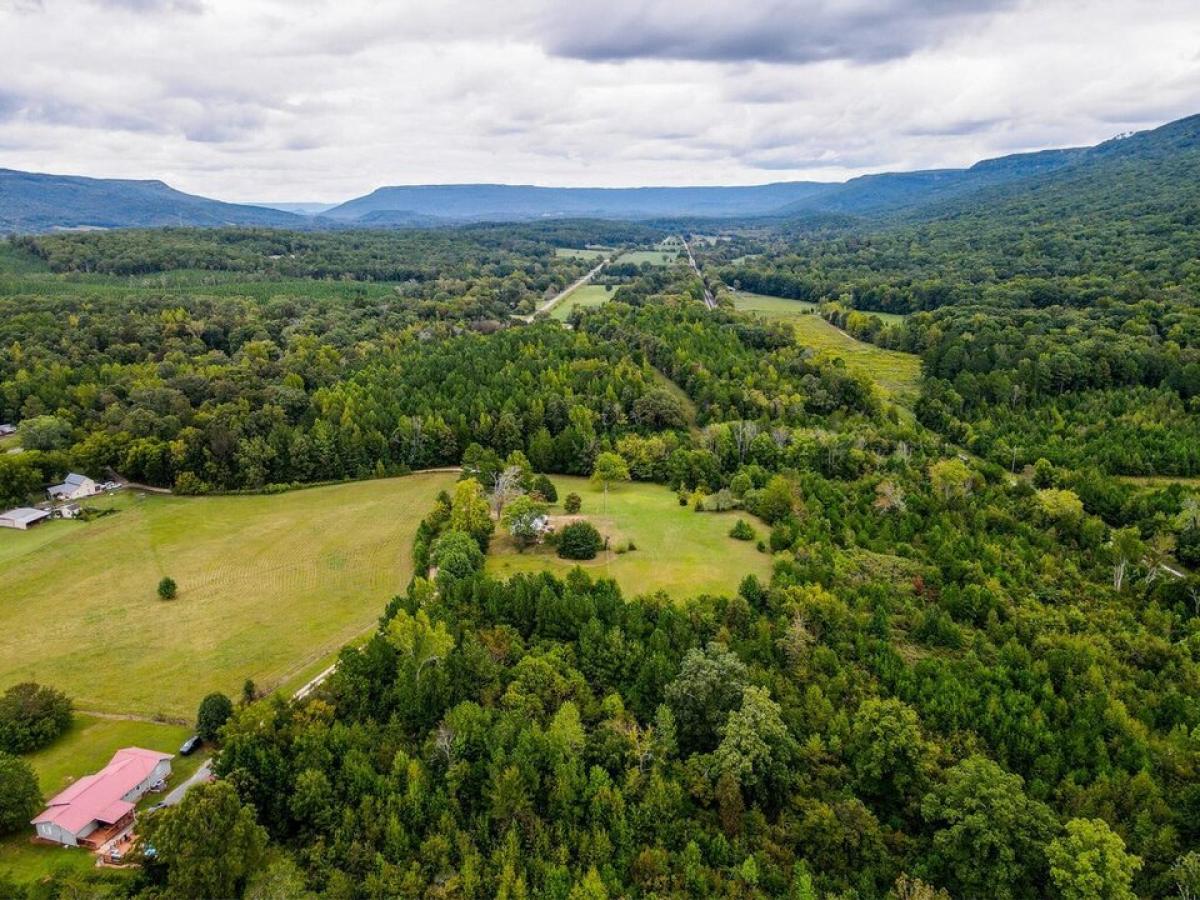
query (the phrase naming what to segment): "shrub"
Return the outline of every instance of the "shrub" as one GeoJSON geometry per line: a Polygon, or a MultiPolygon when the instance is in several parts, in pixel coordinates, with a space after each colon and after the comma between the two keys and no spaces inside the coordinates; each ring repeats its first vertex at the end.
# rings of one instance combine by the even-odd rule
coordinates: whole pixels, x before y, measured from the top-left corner
{"type": "Polygon", "coordinates": [[[70,699],[60,691],[31,682],[25,682],[9,688],[0,699],[0,750],[17,754],[30,752],[48,745],[63,733],[70,726],[72,705],[70,699]]]}
{"type": "Polygon", "coordinates": [[[449,530],[436,539],[430,553],[430,562],[439,569],[439,576],[444,575],[456,578],[466,578],[483,566],[483,554],[476,540],[468,532],[457,530],[449,530]]]}
{"type": "Polygon", "coordinates": [[[734,496],[730,490],[724,488],[713,494],[705,497],[702,502],[699,508],[705,511],[716,512],[723,512],[732,509],[738,505],[734,496]]]}
{"type": "Polygon", "coordinates": [[[736,539],[744,541],[754,540],[756,536],[755,530],[744,520],[739,518],[729,532],[729,536],[736,539]]]}
{"type": "Polygon", "coordinates": [[[198,710],[196,729],[197,734],[205,741],[211,741],[215,740],[220,729],[233,714],[233,704],[229,697],[219,692],[209,693],[202,701],[198,710]]]}
{"type": "Polygon", "coordinates": [[[562,558],[582,560],[593,559],[603,546],[603,541],[597,529],[588,522],[581,521],[572,523],[563,528],[559,534],[558,547],[558,556],[562,558]]]}
{"type": "Polygon", "coordinates": [[[163,600],[172,600],[176,598],[177,594],[177,585],[173,578],[165,575],[158,584],[157,591],[158,597],[163,600]]]}
{"type": "Polygon", "coordinates": [[[577,514],[580,510],[582,505],[582,501],[579,494],[572,492],[567,495],[564,501],[564,511],[568,514],[577,514]]]}
{"type": "Polygon", "coordinates": [[[556,488],[551,480],[545,474],[539,474],[533,480],[531,487],[531,493],[540,494],[545,501],[551,503],[557,502],[558,497],[556,488]]]}

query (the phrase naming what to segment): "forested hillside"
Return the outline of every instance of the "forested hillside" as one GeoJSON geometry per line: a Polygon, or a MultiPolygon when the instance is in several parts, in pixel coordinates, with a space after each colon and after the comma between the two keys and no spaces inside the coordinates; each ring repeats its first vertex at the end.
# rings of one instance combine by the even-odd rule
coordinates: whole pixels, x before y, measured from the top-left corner
{"type": "Polygon", "coordinates": [[[0,247],[0,420],[15,420],[20,452],[0,454],[0,496],[23,503],[70,469],[119,474],[185,494],[266,491],[461,464],[455,486],[432,499],[413,541],[414,578],[398,597],[362,597],[381,611],[378,628],[343,650],[334,669],[297,699],[248,691],[216,734],[215,781],[140,819],[139,869],[116,881],[103,871],[0,883],[13,896],[487,897],[1116,898],[1198,895],[1200,890],[1200,444],[1200,200],[1195,120],[1045,163],[1020,189],[993,187],[922,222],[798,221],[731,226],[713,234],[587,221],[396,232],[149,231],[23,238],[0,247]],[[730,593],[622,591],[607,576],[612,558],[646,552],[615,529],[608,501],[638,480],[638,515],[736,516],[716,534],[765,563],[730,593]],[[531,311],[605,258],[633,248],[557,318],[531,311]],[[488,574],[500,547],[529,567],[505,582],[488,574]],[[888,389],[881,357],[907,363],[907,390],[888,389]],[[563,487],[594,479],[587,505],[563,487]],[[700,273],[677,252],[687,237],[700,273]],[[738,311],[747,290],[761,312],[738,311]],[[565,578],[536,569],[551,558],[565,578]]]}

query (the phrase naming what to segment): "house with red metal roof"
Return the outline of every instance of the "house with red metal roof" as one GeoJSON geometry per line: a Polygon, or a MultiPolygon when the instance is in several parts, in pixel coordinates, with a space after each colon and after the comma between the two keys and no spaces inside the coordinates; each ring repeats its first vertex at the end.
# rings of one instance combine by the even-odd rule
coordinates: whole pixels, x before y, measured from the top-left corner
{"type": "Polygon", "coordinates": [[[80,845],[95,849],[133,824],[135,804],[154,784],[164,781],[170,774],[173,755],[135,747],[120,749],[102,771],[81,778],[50,800],[45,810],[32,821],[38,837],[44,840],[72,846],[80,845]]]}

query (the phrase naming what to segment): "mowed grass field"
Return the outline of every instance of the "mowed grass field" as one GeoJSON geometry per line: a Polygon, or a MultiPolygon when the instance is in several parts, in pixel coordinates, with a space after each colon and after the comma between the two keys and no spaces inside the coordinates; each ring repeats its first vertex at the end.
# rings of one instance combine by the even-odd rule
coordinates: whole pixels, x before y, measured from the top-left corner
{"type": "Polygon", "coordinates": [[[518,573],[547,570],[561,577],[578,564],[594,577],[613,577],[628,596],[664,590],[679,599],[704,593],[732,594],[744,576],[753,573],[766,581],[771,572],[772,556],[758,551],[754,543],[731,539],[727,533],[739,517],[747,520],[764,539],[770,529],[746,512],[700,513],[679,505],[674,492],[658,484],[626,483],[610,488],[605,516],[603,491],[581,477],[552,476],[560,502],[552,511],[552,515],[561,515],[561,502],[569,492],[579,493],[583,502],[580,514],[610,538],[611,547],[631,539],[638,549],[622,554],[602,552],[595,560],[581,562],[559,559],[551,547],[535,547],[519,553],[508,536],[499,532],[493,539],[485,567],[498,578],[518,573]]]}
{"type": "MultiPolygon", "coordinates": [[[[35,772],[44,798],[48,799],[82,776],[102,769],[119,748],[134,746],[175,754],[168,790],[192,775],[207,756],[202,752],[184,758],[177,755],[178,747],[193,731],[187,726],[102,718],[76,713],[70,730],[48,747],[24,756],[35,772]]],[[[32,828],[23,829],[0,842],[0,873],[8,872],[19,881],[27,881],[44,875],[61,866],[82,870],[93,867],[94,857],[86,851],[31,843],[32,828]]],[[[160,800],[162,795],[148,794],[139,805],[143,808],[160,800]]]]}
{"type": "Polygon", "coordinates": [[[578,258],[589,260],[598,260],[606,256],[610,252],[608,249],[590,248],[556,248],[555,252],[558,257],[578,258]]]}
{"type": "Polygon", "coordinates": [[[741,292],[736,292],[734,302],[737,309],[775,320],[785,320],[793,324],[798,342],[818,352],[825,352],[843,359],[848,369],[864,374],[875,382],[888,399],[906,401],[916,397],[920,375],[920,359],[916,355],[885,349],[857,340],[823,319],[816,311],[817,305],[809,302],[741,292]]]}
{"type": "Polygon", "coordinates": [[[579,307],[594,307],[602,305],[614,296],[616,288],[609,288],[608,286],[588,284],[578,288],[553,307],[550,313],[551,317],[564,322],[573,310],[579,307]]]}
{"type": "Polygon", "coordinates": [[[622,263],[631,263],[637,265],[647,263],[657,266],[667,266],[672,264],[680,258],[680,254],[675,251],[649,250],[636,250],[621,253],[615,262],[622,263]]]}
{"type": "Polygon", "coordinates": [[[370,628],[391,596],[402,590],[411,576],[411,537],[440,489],[453,487],[454,473],[432,473],[317,488],[276,495],[187,498],[123,492],[94,502],[116,506],[119,512],[87,523],[57,520],[25,532],[0,530],[0,689],[26,679],[52,684],[72,695],[78,709],[191,719],[202,696],[217,689],[236,697],[246,677],[268,690],[316,668],[343,645],[370,628]],[[165,574],[177,580],[178,598],[159,601],[155,586],[165,574]]]}

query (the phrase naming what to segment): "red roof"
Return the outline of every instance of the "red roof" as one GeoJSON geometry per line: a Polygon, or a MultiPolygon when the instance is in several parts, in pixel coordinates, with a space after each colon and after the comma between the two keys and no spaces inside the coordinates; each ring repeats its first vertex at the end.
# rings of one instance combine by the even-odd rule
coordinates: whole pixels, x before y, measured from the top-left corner
{"type": "Polygon", "coordinates": [[[114,823],[133,810],[134,805],[121,798],[143,782],[153,771],[159,762],[171,759],[174,755],[135,747],[120,749],[105,768],[99,772],[82,777],[49,801],[45,810],[31,822],[35,825],[50,822],[73,834],[77,834],[94,821],[106,824],[114,823]]]}

